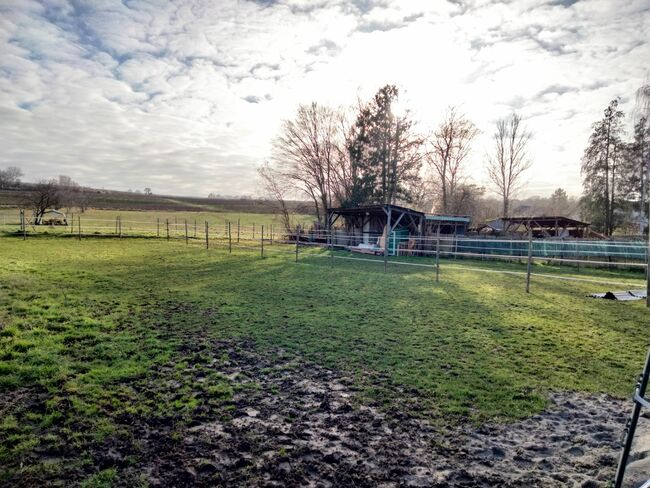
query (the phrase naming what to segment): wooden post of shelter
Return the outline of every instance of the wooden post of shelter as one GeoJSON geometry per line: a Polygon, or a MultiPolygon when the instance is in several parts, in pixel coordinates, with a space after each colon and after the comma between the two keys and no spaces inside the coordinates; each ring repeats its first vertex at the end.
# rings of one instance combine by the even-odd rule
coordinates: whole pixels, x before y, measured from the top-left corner
{"type": "Polygon", "coordinates": [[[533,240],[532,239],[533,234],[532,225],[529,228],[528,252],[527,264],[526,283],[526,293],[530,293],[530,281],[531,277],[532,259],[533,240]]]}

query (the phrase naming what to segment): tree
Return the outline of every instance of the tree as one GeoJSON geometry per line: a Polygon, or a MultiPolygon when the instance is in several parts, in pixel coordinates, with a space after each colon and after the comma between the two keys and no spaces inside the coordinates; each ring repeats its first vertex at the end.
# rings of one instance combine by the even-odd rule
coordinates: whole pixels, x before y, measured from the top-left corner
{"type": "Polygon", "coordinates": [[[527,155],[527,147],[532,134],[524,128],[521,116],[513,112],[509,117],[497,121],[494,137],[494,154],[489,157],[487,167],[489,178],[496,187],[497,192],[502,200],[502,211],[503,217],[508,217],[512,198],[516,195],[523,185],[522,177],[525,171],[530,168],[532,163],[527,155]]]}
{"type": "Polygon", "coordinates": [[[152,191],[151,188],[147,187],[145,187],[144,190],[144,194],[148,196],[150,196],[152,195],[152,191]]]}
{"type": "Polygon", "coordinates": [[[307,195],[310,200],[314,202],[318,221],[324,224],[328,208],[332,206],[334,200],[333,196],[336,192],[334,188],[336,167],[339,161],[338,145],[340,140],[340,113],[328,107],[314,103],[307,105],[300,105],[293,120],[285,120],[282,124],[281,132],[273,144],[273,162],[274,170],[278,175],[282,175],[281,179],[276,179],[279,183],[288,185],[298,192],[307,195]]]}
{"type": "Polygon", "coordinates": [[[608,235],[612,235],[615,228],[615,208],[619,203],[617,188],[623,145],[622,140],[623,130],[622,121],[624,116],[622,111],[618,110],[618,99],[614,99],[608,105],[601,120],[593,124],[593,131],[590,136],[588,145],[582,158],[583,195],[582,204],[583,208],[595,227],[608,235]]]}
{"type": "Polygon", "coordinates": [[[275,201],[277,206],[276,210],[280,213],[282,222],[287,232],[292,232],[291,220],[289,210],[286,201],[287,189],[291,187],[283,180],[283,175],[272,168],[268,162],[258,168],[258,173],[262,179],[265,191],[273,201],[275,201]]]}
{"type": "Polygon", "coordinates": [[[23,204],[33,210],[34,225],[40,225],[46,210],[58,208],[61,203],[61,196],[59,184],[56,179],[42,180],[34,186],[32,190],[27,195],[23,204]]]}
{"type": "Polygon", "coordinates": [[[566,215],[569,210],[569,198],[565,190],[561,188],[557,188],[553,193],[550,198],[548,212],[551,216],[555,216],[566,215]]]}
{"type": "Polygon", "coordinates": [[[420,178],[419,174],[423,157],[422,151],[423,139],[415,135],[408,114],[401,116],[394,114],[392,108],[399,95],[398,89],[393,85],[386,85],[379,90],[370,103],[360,105],[358,114],[350,136],[347,141],[347,147],[350,163],[350,174],[353,182],[350,198],[345,204],[351,206],[374,203],[393,204],[400,202],[410,203],[414,198],[413,187],[419,183],[420,178]]]}
{"type": "Polygon", "coordinates": [[[20,178],[24,175],[21,169],[17,167],[10,166],[3,170],[0,170],[0,189],[4,189],[12,187],[20,186],[20,178]]]}
{"type": "Polygon", "coordinates": [[[431,147],[427,154],[427,162],[434,172],[439,189],[439,202],[435,202],[432,212],[437,209],[443,213],[459,213],[459,209],[452,205],[457,199],[455,194],[463,178],[463,164],[470,151],[470,144],[478,132],[474,124],[463,115],[458,113],[454,107],[450,107],[444,119],[434,134],[430,143],[431,147]]]}

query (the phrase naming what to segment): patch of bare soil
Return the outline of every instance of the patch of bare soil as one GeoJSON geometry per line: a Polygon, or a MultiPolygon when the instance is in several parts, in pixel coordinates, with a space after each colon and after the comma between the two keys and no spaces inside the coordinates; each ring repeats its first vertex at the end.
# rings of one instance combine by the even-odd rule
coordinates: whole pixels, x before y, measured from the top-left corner
{"type": "Polygon", "coordinates": [[[250,342],[221,342],[193,346],[202,356],[211,351],[221,356],[226,351],[229,359],[213,364],[235,382],[250,386],[237,390],[227,414],[214,415],[207,411],[179,431],[172,424],[137,422],[131,427],[138,442],[138,452],[123,452],[128,446],[109,446],[94,455],[97,460],[117,467],[123,485],[144,481],[151,486],[306,486],[321,487],[338,486],[491,487],[603,487],[612,479],[617,460],[622,432],[629,404],[605,395],[586,396],[574,393],[556,393],[551,396],[552,405],[546,412],[523,421],[508,425],[487,425],[480,428],[453,428],[443,432],[422,420],[398,411],[387,413],[355,401],[356,392],[351,379],[342,374],[278,352],[272,355],[258,353],[250,342]]]}

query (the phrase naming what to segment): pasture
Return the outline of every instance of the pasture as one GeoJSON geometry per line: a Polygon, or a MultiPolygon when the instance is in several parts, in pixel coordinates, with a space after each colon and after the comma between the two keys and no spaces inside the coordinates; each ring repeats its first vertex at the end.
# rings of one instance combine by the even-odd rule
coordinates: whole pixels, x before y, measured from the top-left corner
{"type": "MultiPolygon", "coordinates": [[[[316,479],[331,484],[417,483],[421,477],[442,483],[426,486],[465,486],[451,460],[460,458],[457,441],[480,427],[523,429],[529,417],[541,414],[564,392],[585,412],[599,403],[620,406],[628,398],[648,344],[649,315],[641,302],[621,303],[590,299],[585,295],[605,288],[590,282],[537,278],[530,294],[525,294],[521,275],[478,272],[460,264],[443,262],[440,284],[431,269],[403,266],[384,273],[382,264],[323,259],[317,250],[304,251],[296,264],[291,246],[272,245],[263,260],[256,251],[187,245],[181,240],[70,238],[40,236],[24,241],[17,237],[0,238],[0,485],[127,486],[244,484],[293,485],[316,479]],[[424,475],[413,452],[403,459],[406,439],[433,455],[424,475]],[[395,458],[405,463],[390,470],[395,458]]],[[[536,272],[552,271],[565,276],[639,283],[640,273],[537,267],[536,272]]],[[[613,461],[588,463],[581,457],[568,481],[612,478],[613,461]]],[[[476,454],[477,462],[497,463],[492,472],[485,466],[475,474],[475,483],[503,481],[498,462],[514,454],[476,454]]],[[[492,271],[522,271],[520,264],[474,263],[492,271]]],[[[532,456],[522,470],[547,476],[539,460],[532,456]]],[[[618,409],[609,435],[623,425],[618,409]]],[[[603,457],[616,455],[613,436],[603,457]]],[[[535,486],[557,486],[557,477],[535,486]]],[[[558,464],[566,456],[557,451],[558,464]]]]}

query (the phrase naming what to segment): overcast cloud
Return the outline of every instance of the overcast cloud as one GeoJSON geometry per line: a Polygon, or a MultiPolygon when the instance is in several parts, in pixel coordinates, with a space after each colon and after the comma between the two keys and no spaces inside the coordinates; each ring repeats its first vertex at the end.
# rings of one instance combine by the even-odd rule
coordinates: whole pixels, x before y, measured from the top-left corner
{"type": "Polygon", "coordinates": [[[528,194],[547,194],[559,186],[577,195],[580,190],[579,164],[592,125],[612,97],[621,96],[623,110],[632,111],[635,91],[643,82],[650,58],[650,0],[518,0],[504,3],[485,0],[425,1],[403,0],[300,0],[260,1],[196,0],[51,1],[3,0],[0,4],[0,166],[20,165],[29,181],[66,173],[84,185],[119,189],[151,187],[154,192],[204,196],[213,191],[225,194],[253,194],[257,189],[255,167],[269,156],[270,144],[283,118],[291,117],[298,103],[314,101],[336,105],[351,105],[358,96],[369,97],[383,84],[396,83],[402,90],[402,106],[409,108],[424,133],[436,126],[448,105],[458,104],[483,132],[472,153],[472,175],[476,183],[488,184],[482,164],[495,120],[514,109],[522,113],[534,135],[528,194]]]}

